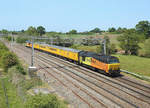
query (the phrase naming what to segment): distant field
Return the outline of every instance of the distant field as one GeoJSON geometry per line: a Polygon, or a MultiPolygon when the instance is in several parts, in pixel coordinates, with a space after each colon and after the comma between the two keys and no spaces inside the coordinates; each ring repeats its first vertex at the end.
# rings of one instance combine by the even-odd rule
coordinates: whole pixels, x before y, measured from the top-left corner
{"type": "Polygon", "coordinates": [[[97,49],[98,45],[94,45],[96,46],[77,46],[75,49],[87,51],[97,52],[97,49]]]}
{"type": "MultiPolygon", "coordinates": [[[[104,38],[104,36],[108,36],[109,37],[111,42],[114,43],[118,43],[117,38],[119,36],[123,34],[115,34],[104,32],[106,33],[99,34],[95,33],[95,34],[88,35],[74,34],[59,34],[57,35],[62,37],[66,37],[70,38],[68,37],[73,38],[84,38],[91,37],[104,38]]],[[[46,35],[49,36],[49,34],[46,35]]]]}
{"type": "Polygon", "coordinates": [[[121,63],[121,69],[127,70],[128,71],[133,72],[140,75],[150,76],[150,58],[145,58],[136,56],[126,55],[113,55],[119,58],[121,63]]]}

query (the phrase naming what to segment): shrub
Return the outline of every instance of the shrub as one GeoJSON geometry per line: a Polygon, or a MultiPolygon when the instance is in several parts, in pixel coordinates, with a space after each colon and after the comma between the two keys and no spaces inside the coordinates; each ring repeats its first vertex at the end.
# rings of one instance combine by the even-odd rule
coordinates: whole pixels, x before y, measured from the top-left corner
{"type": "Polygon", "coordinates": [[[37,77],[30,79],[31,80],[27,80],[23,82],[22,83],[22,87],[26,90],[28,90],[36,86],[38,86],[42,85],[42,80],[41,82],[40,78],[35,78],[37,77]]]}
{"type": "Polygon", "coordinates": [[[19,43],[25,43],[28,39],[23,37],[19,37],[21,36],[17,37],[16,42],[19,43]]]}
{"type": "Polygon", "coordinates": [[[32,96],[29,97],[26,103],[26,107],[29,108],[67,108],[67,107],[64,102],[61,101],[57,99],[57,97],[53,94],[47,94],[49,95],[45,94],[40,94],[42,93],[32,96]]]}
{"type": "Polygon", "coordinates": [[[8,48],[2,43],[0,43],[0,60],[4,52],[8,51],[8,48]]]}
{"type": "Polygon", "coordinates": [[[150,57],[150,39],[147,39],[144,43],[144,44],[140,50],[138,52],[139,54],[137,55],[145,57],[150,57]]]}
{"type": "Polygon", "coordinates": [[[16,68],[21,74],[26,75],[26,73],[22,65],[21,64],[20,62],[16,67],[16,68]]]}
{"type": "Polygon", "coordinates": [[[8,69],[9,67],[10,69],[10,67],[15,65],[18,64],[18,60],[15,54],[10,52],[5,52],[4,54],[3,52],[2,61],[3,65],[2,63],[5,73],[8,69]]]}
{"type": "Polygon", "coordinates": [[[10,36],[5,36],[4,38],[9,41],[11,41],[12,37],[10,36]]]}
{"type": "Polygon", "coordinates": [[[110,43],[109,54],[115,54],[117,52],[116,45],[112,43],[111,45],[110,43]]]}
{"type": "Polygon", "coordinates": [[[3,50],[7,50],[8,52],[8,48],[2,43],[0,43],[0,51],[3,50]]]}

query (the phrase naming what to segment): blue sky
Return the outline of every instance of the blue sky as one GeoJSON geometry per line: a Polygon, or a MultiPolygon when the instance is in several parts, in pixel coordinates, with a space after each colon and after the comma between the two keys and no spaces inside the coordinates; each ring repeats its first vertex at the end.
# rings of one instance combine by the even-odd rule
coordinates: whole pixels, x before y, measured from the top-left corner
{"type": "Polygon", "coordinates": [[[0,0],[0,29],[17,30],[25,29],[26,30],[29,26],[33,26],[37,27],[37,26],[41,25],[45,27],[47,31],[54,31],[65,32],[70,30],[71,29],[75,29],[79,31],[83,31],[90,30],[96,27],[98,27],[103,30],[107,30],[110,27],[124,27],[131,28],[135,26],[140,20],[146,20],[150,21],[150,0],[0,0]]]}

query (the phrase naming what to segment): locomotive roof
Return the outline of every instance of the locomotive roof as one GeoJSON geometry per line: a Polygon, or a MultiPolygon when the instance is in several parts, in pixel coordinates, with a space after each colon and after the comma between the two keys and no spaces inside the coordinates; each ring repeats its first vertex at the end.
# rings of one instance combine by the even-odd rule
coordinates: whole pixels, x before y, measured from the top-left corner
{"type": "Polygon", "coordinates": [[[113,59],[117,59],[118,61],[118,58],[116,57],[107,55],[94,53],[95,52],[82,51],[78,54],[81,56],[90,57],[92,57],[96,59],[107,63],[109,60],[113,59]]]}
{"type": "Polygon", "coordinates": [[[69,48],[64,47],[60,46],[52,45],[40,43],[38,43],[38,44],[46,46],[51,46],[49,47],[57,48],[68,51],[75,52],[80,52],[82,50],[80,50],[69,48]]]}
{"type": "Polygon", "coordinates": [[[54,48],[58,48],[63,50],[75,52],[80,52],[82,50],[80,50],[69,48],[64,47],[60,46],[52,45],[47,45],[54,48]]]}

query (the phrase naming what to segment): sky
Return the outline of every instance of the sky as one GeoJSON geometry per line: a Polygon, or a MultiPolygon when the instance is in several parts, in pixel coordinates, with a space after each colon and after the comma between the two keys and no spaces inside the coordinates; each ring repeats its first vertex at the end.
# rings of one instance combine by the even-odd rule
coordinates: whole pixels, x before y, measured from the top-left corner
{"type": "Polygon", "coordinates": [[[25,30],[30,26],[34,26],[36,27],[41,25],[45,27],[47,32],[48,31],[66,32],[72,29],[76,29],[76,30],[81,32],[90,30],[96,27],[100,28],[102,30],[106,30],[111,27],[115,27],[116,28],[120,27],[133,28],[138,22],[142,20],[146,20],[150,21],[150,0],[0,0],[0,30],[5,29],[13,31],[13,30],[18,31],[23,29],[25,30]]]}

